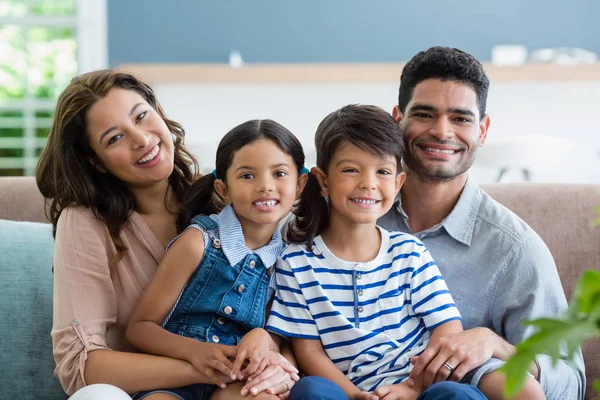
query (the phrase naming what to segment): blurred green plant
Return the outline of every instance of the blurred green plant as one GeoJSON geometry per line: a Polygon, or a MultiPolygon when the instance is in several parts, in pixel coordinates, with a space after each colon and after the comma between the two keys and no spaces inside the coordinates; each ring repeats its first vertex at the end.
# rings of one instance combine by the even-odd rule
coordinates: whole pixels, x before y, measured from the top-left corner
{"type": "MultiPolygon", "coordinates": [[[[525,324],[536,327],[538,331],[516,346],[516,352],[500,370],[506,375],[505,396],[510,397],[519,392],[523,387],[529,368],[537,354],[549,354],[555,364],[561,357],[561,346],[566,345],[567,349],[568,359],[572,360],[575,353],[585,340],[594,337],[600,337],[600,272],[593,270],[587,270],[580,277],[567,312],[561,317],[556,319],[548,318],[543,318],[525,322],[525,324]]],[[[591,225],[600,226],[600,204],[594,208],[595,217],[591,225]]],[[[600,379],[596,379],[593,384],[595,391],[600,394],[600,379]]]]}

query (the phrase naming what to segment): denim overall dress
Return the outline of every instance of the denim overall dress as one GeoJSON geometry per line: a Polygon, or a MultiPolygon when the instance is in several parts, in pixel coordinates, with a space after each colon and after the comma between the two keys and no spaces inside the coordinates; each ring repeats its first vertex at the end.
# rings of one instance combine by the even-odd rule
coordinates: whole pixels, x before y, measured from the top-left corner
{"type": "MultiPolygon", "coordinates": [[[[176,334],[206,342],[228,345],[237,345],[246,333],[257,327],[264,327],[266,306],[274,291],[273,265],[283,246],[281,236],[277,230],[270,243],[254,252],[243,246],[243,235],[238,220],[230,206],[216,216],[196,216],[189,227],[201,230],[205,233],[205,250],[204,257],[186,285],[175,305],[163,323],[164,329],[176,334]],[[224,250],[223,246],[230,246],[229,258],[224,250]],[[242,258],[234,264],[229,259],[242,258]],[[263,259],[270,264],[265,265],[263,259]]],[[[132,398],[140,399],[152,393],[168,393],[185,400],[209,399],[218,386],[210,384],[195,384],[183,388],[159,390],[138,393],[132,398]]]]}

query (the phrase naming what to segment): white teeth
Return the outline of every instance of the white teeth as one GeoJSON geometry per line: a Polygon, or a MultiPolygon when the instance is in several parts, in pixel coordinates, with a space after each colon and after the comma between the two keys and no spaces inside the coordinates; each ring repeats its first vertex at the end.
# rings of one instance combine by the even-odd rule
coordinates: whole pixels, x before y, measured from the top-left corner
{"type": "Polygon", "coordinates": [[[258,201],[254,203],[256,206],[261,207],[271,207],[276,205],[277,204],[277,200],[269,200],[267,201],[258,201]]]}
{"type": "Polygon", "coordinates": [[[455,151],[453,150],[443,150],[431,148],[426,148],[425,151],[430,152],[434,152],[440,154],[448,154],[450,155],[455,153],[455,151]]]}
{"type": "Polygon", "coordinates": [[[156,157],[160,150],[158,144],[152,151],[151,153],[141,159],[136,162],[138,164],[142,164],[147,163],[151,161],[156,157]]]}
{"type": "Polygon", "coordinates": [[[371,205],[376,204],[377,200],[358,199],[352,199],[353,202],[362,204],[371,205]]]}

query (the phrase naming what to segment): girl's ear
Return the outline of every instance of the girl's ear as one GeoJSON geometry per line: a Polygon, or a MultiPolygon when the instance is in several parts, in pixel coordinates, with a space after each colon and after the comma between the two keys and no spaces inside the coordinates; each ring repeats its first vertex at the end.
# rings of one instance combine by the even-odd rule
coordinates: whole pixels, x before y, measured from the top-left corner
{"type": "Polygon", "coordinates": [[[105,168],[103,168],[101,161],[95,157],[91,157],[89,160],[90,164],[97,170],[101,173],[105,173],[107,172],[105,168]]]}
{"type": "Polygon", "coordinates": [[[219,179],[218,179],[214,181],[214,188],[215,192],[219,195],[225,204],[231,204],[231,202],[228,189],[223,180],[219,179]]]}
{"type": "Polygon", "coordinates": [[[312,167],[310,173],[315,176],[321,188],[321,194],[324,198],[325,197],[329,196],[327,177],[326,173],[318,167],[312,167]]]}
{"type": "Polygon", "coordinates": [[[308,173],[303,173],[305,174],[302,174],[298,177],[296,193],[296,200],[298,200],[301,196],[304,189],[309,178],[308,173]]]}

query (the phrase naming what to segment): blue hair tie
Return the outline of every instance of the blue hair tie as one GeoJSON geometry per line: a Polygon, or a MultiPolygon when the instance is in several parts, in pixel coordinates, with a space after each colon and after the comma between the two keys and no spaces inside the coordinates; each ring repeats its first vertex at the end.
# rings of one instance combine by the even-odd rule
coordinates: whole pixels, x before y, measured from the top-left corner
{"type": "Polygon", "coordinates": [[[310,172],[307,168],[303,166],[300,171],[300,175],[307,174],[311,173],[310,172]]]}
{"type": "Polygon", "coordinates": [[[218,180],[219,179],[220,179],[217,174],[217,172],[215,168],[212,172],[212,174],[214,177],[214,178],[218,180]]]}

